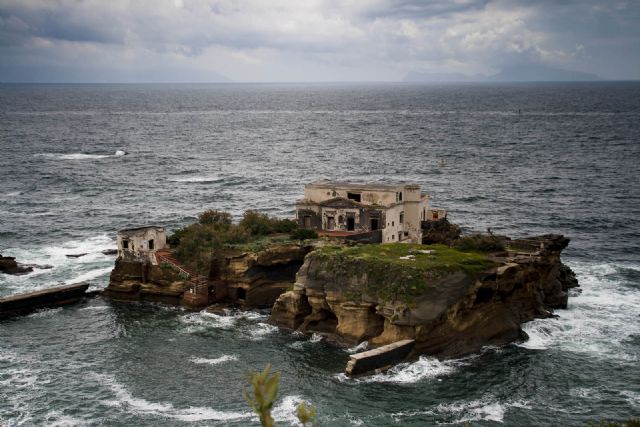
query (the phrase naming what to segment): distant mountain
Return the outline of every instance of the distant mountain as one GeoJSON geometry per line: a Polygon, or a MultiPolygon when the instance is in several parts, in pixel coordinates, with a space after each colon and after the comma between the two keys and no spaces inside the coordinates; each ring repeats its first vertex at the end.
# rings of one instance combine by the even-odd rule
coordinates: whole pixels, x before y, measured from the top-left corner
{"type": "Polygon", "coordinates": [[[469,76],[459,73],[425,73],[410,71],[403,79],[404,82],[461,82],[484,81],[486,80],[486,76],[481,75],[469,76]]]}
{"type": "Polygon", "coordinates": [[[587,73],[550,67],[542,65],[529,64],[505,66],[499,73],[489,76],[478,74],[470,76],[458,73],[424,73],[413,71],[408,72],[402,80],[404,82],[430,82],[434,83],[449,82],[517,82],[540,81],[600,81],[604,79],[594,74],[587,73]]]}
{"type": "Polygon", "coordinates": [[[599,81],[604,79],[594,74],[587,73],[576,71],[560,69],[541,65],[534,65],[528,64],[526,65],[515,65],[504,67],[499,73],[489,77],[488,80],[498,82],[502,81],[507,82],[540,81],[599,81]]]}

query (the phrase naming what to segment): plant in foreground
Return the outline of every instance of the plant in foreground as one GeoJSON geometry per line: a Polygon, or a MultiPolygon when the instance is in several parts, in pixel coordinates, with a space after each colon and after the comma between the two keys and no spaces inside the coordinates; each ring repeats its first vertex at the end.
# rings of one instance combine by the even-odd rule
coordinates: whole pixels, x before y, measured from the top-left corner
{"type": "MultiPolygon", "coordinates": [[[[248,380],[251,386],[251,391],[244,391],[244,397],[253,410],[258,416],[263,427],[271,427],[275,426],[275,422],[271,414],[277,395],[279,389],[280,373],[278,372],[270,374],[271,364],[267,364],[262,372],[252,373],[248,374],[248,380]]],[[[305,402],[301,402],[297,408],[297,417],[303,425],[311,424],[313,426],[317,425],[315,417],[315,408],[311,405],[307,406],[305,402]]]]}

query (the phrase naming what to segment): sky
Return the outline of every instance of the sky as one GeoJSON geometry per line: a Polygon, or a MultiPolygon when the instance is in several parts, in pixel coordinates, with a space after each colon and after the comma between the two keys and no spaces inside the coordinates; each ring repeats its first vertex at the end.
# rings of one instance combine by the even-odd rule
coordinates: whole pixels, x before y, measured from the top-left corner
{"type": "Polygon", "coordinates": [[[619,1],[561,0],[449,0],[94,0],[0,0],[0,82],[213,82],[227,79],[235,82],[400,81],[409,73],[479,75],[490,76],[504,70],[543,67],[590,73],[611,80],[640,80],[640,0],[619,1]]]}

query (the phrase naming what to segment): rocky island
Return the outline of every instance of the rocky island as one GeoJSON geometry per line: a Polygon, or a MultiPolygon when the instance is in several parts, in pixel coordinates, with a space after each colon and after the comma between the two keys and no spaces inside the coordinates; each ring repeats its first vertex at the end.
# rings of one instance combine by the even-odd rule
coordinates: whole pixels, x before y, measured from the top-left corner
{"type": "MultiPolygon", "coordinates": [[[[337,345],[351,346],[367,341],[370,348],[387,349],[393,360],[381,358],[382,364],[426,354],[441,358],[456,357],[478,351],[485,346],[498,346],[527,338],[520,325],[530,320],[553,316],[553,309],[566,308],[570,289],[579,286],[573,272],[561,262],[560,255],[570,240],[560,234],[514,239],[489,233],[461,236],[460,228],[447,220],[446,211],[428,207],[428,197],[414,185],[368,187],[361,185],[350,188],[347,184],[318,182],[305,189],[305,198],[297,203],[297,220],[278,219],[249,210],[238,224],[233,223],[229,213],[210,210],[200,215],[197,222],[177,231],[168,238],[163,227],[153,226],[122,230],[118,233],[118,258],[104,295],[117,300],[162,302],[190,308],[216,310],[227,305],[243,308],[271,308],[271,322],[281,327],[308,333],[318,333],[337,345]]],[[[381,350],[371,356],[380,360],[381,350]]]]}
{"type": "Polygon", "coordinates": [[[307,332],[326,333],[337,342],[352,345],[366,340],[374,347],[406,339],[415,339],[414,356],[425,354],[441,357],[454,357],[478,351],[482,346],[506,344],[526,337],[520,325],[535,318],[550,317],[554,308],[567,308],[568,289],[578,286],[573,271],[560,262],[560,254],[570,241],[559,234],[528,239],[511,240],[503,239],[506,249],[494,252],[460,249],[440,244],[430,245],[397,244],[346,246],[326,246],[310,253],[299,271],[293,289],[280,296],[273,307],[272,320],[278,325],[307,332]]]}

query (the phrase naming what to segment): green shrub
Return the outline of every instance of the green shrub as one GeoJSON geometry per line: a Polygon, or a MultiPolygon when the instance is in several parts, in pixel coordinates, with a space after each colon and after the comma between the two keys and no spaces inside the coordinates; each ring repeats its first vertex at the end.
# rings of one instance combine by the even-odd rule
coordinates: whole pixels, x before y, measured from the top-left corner
{"type": "Polygon", "coordinates": [[[316,231],[312,229],[297,228],[290,233],[290,238],[293,240],[299,240],[314,239],[318,238],[318,235],[316,231]]]}
{"type": "Polygon", "coordinates": [[[453,246],[457,249],[461,251],[492,252],[499,252],[505,250],[505,246],[504,239],[498,236],[491,234],[483,234],[478,233],[462,237],[453,242],[453,246]]]}
{"type": "Polygon", "coordinates": [[[239,222],[239,226],[248,232],[251,236],[261,236],[269,234],[273,232],[272,222],[268,215],[254,210],[249,210],[244,213],[242,220],[239,222]]]}
{"type": "Polygon", "coordinates": [[[198,222],[203,225],[213,225],[225,228],[232,224],[232,217],[230,213],[222,211],[214,210],[210,209],[198,215],[198,222]]]}
{"type": "Polygon", "coordinates": [[[167,243],[172,247],[176,247],[180,244],[180,240],[185,233],[186,233],[186,228],[188,227],[182,227],[184,228],[179,228],[174,231],[172,235],[170,235],[167,239],[167,243]]]}
{"type": "Polygon", "coordinates": [[[290,233],[297,229],[298,229],[298,223],[294,220],[288,219],[284,219],[272,218],[271,220],[272,224],[272,228],[274,232],[279,233],[290,233]]]}

